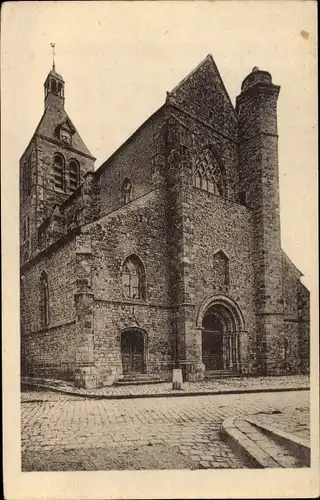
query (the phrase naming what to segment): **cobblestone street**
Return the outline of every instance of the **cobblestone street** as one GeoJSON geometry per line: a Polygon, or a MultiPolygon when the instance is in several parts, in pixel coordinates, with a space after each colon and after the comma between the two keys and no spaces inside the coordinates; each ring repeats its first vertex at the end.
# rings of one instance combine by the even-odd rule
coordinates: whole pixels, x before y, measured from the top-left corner
{"type": "Polygon", "coordinates": [[[115,469],[236,468],[247,467],[246,463],[237,459],[227,444],[221,440],[219,432],[222,422],[226,417],[264,412],[275,416],[278,420],[282,414],[282,426],[290,423],[291,427],[302,425],[295,416],[300,411],[306,424],[309,414],[309,391],[298,392],[186,397],[180,398],[161,398],[126,400],[93,400],[47,392],[30,392],[22,393],[22,470],[104,470],[115,469]]]}

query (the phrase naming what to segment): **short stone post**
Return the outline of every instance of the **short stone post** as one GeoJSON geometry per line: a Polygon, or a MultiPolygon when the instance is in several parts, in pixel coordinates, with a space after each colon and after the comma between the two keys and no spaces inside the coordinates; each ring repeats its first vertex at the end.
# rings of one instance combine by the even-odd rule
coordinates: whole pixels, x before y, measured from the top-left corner
{"type": "Polygon", "coordinates": [[[174,390],[183,390],[183,382],[182,371],[179,367],[179,369],[173,369],[172,388],[174,390]]]}

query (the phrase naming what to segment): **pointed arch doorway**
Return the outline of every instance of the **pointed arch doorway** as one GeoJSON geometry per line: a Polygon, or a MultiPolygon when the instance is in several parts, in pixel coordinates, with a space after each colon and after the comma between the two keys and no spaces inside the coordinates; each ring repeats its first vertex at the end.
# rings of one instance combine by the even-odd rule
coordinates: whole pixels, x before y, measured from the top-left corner
{"type": "Polygon", "coordinates": [[[145,373],[145,358],[146,346],[145,333],[141,330],[137,328],[128,328],[121,333],[121,351],[122,361],[123,375],[131,375],[145,373]]]}

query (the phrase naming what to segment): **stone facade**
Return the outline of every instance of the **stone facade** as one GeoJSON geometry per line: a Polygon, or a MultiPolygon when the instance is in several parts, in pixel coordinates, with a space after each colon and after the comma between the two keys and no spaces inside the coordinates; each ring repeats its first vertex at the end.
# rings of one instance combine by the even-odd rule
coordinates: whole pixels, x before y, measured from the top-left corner
{"type": "Polygon", "coordinates": [[[176,367],[182,368],[185,380],[201,380],[209,374],[271,374],[307,372],[309,368],[309,294],[300,281],[301,275],[281,249],[280,234],[276,105],[280,88],[272,83],[270,74],[255,67],[244,81],[234,109],[212,58],[208,57],[167,96],[166,102],[105,162],[94,172],[94,161],[64,109],[64,83],[61,76],[51,70],[46,81],[45,112],[21,160],[21,345],[23,374],[73,379],[79,387],[95,387],[135,376],[168,380],[176,367]],[[79,182],[75,191],[71,193],[73,159],[79,166],[79,182]],[[55,154],[63,154],[63,184],[55,169],[55,154]],[[48,287],[41,291],[40,274],[45,273],[48,287]],[[25,180],[28,174],[30,184],[26,193],[25,180]]]}

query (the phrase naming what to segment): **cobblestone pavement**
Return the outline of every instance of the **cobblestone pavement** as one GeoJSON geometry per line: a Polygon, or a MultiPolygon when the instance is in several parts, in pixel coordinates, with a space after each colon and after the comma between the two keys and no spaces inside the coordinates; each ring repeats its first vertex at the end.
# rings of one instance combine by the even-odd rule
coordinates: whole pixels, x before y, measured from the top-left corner
{"type": "Polygon", "coordinates": [[[33,397],[34,401],[27,402],[24,393],[21,413],[22,429],[22,470],[84,470],[182,468],[242,468],[248,465],[236,458],[227,444],[221,440],[219,434],[221,423],[226,417],[277,411],[288,416],[293,425],[296,419],[290,419],[290,415],[295,415],[296,408],[307,412],[309,405],[309,391],[299,391],[295,392],[184,397],[118,400],[95,400],[78,398],[60,394],[29,392],[27,398],[33,397]]]}
{"type": "MultiPolygon", "coordinates": [[[[262,377],[233,377],[200,382],[184,383],[183,391],[176,390],[172,390],[172,383],[168,382],[138,385],[114,386],[110,386],[99,389],[75,389],[72,384],[63,381],[41,380],[48,386],[52,385],[62,390],[70,391],[74,394],[84,395],[111,396],[150,395],[160,395],[188,393],[196,393],[230,391],[234,391],[283,389],[290,389],[305,388],[309,387],[309,377],[305,375],[294,375],[296,376],[262,377]]],[[[35,381],[36,379],[29,379],[35,381]]]]}
{"type": "Polygon", "coordinates": [[[259,421],[266,424],[271,425],[288,433],[293,434],[304,439],[310,440],[310,411],[309,407],[301,406],[302,407],[291,408],[287,408],[286,413],[272,414],[259,414],[259,421]]]}

